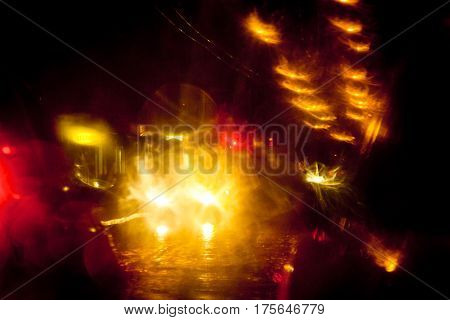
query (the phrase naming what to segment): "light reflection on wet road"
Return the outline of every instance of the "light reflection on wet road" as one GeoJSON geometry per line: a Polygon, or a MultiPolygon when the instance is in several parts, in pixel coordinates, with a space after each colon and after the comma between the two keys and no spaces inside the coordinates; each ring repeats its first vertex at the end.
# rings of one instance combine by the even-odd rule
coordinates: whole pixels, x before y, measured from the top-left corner
{"type": "Polygon", "coordinates": [[[131,245],[125,241],[118,240],[119,236],[110,234],[109,238],[120,264],[129,276],[127,297],[141,299],[237,299],[241,298],[264,299],[273,299],[279,297],[289,278],[290,268],[290,262],[296,254],[298,242],[298,236],[266,229],[244,235],[229,231],[193,235],[179,233],[172,235],[168,234],[164,237],[154,236],[139,244],[131,245]]]}

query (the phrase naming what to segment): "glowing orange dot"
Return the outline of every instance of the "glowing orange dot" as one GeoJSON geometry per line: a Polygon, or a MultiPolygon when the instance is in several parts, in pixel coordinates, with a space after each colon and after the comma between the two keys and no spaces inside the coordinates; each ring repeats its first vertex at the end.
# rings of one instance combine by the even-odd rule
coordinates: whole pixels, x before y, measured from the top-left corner
{"type": "Polygon", "coordinates": [[[283,267],[283,268],[286,272],[291,273],[294,271],[294,267],[290,264],[285,264],[283,267]]]}

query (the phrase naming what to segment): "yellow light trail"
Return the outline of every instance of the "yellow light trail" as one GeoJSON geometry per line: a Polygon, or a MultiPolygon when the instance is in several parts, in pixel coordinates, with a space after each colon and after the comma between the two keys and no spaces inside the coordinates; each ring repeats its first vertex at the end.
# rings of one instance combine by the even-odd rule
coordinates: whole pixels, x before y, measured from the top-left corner
{"type": "Polygon", "coordinates": [[[382,118],[380,117],[374,117],[368,122],[367,126],[364,131],[364,135],[361,148],[361,152],[363,153],[369,150],[370,146],[376,141],[380,133],[380,131],[382,127],[382,118]]]}
{"type": "Polygon", "coordinates": [[[318,130],[326,130],[330,128],[331,126],[330,124],[324,123],[313,123],[306,120],[304,120],[303,123],[307,126],[313,129],[318,130]]]}
{"type": "Polygon", "coordinates": [[[348,133],[341,131],[332,131],[331,133],[330,131],[330,136],[334,139],[338,141],[349,143],[353,143],[354,142],[356,138],[352,135],[348,133]]]}
{"type": "Polygon", "coordinates": [[[145,217],[145,214],[143,213],[135,213],[128,216],[114,219],[100,221],[101,225],[104,226],[111,226],[121,224],[137,219],[145,217]]]}

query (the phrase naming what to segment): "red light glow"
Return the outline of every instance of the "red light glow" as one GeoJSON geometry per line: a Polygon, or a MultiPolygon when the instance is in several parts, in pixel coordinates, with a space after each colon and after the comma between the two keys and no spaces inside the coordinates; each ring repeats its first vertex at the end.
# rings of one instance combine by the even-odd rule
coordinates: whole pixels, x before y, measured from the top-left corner
{"type": "Polygon", "coordinates": [[[12,154],[12,150],[10,146],[6,145],[2,147],[1,150],[3,154],[8,155],[12,154]]]}

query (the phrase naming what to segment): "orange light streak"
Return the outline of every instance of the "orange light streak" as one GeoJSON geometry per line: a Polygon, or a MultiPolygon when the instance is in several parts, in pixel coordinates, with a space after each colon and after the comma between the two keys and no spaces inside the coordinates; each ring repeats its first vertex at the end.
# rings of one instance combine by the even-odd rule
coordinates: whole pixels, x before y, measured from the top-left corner
{"type": "Polygon", "coordinates": [[[309,127],[316,130],[328,130],[331,126],[330,124],[324,123],[312,123],[306,120],[303,120],[304,124],[309,127]]]}
{"type": "Polygon", "coordinates": [[[368,109],[372,107],[374,102],[370,97],[366,98],[360,98],[350,97],[348,100],[349,104],[353,107],[359,109],[368,109]]]}
{"type": "Polygon", "coordinates": [[[388,249],[382,244],[380,240],[373,236],[372,237],[369,243],[368,249],[368,253],[373,257],[376,264],[380,267],[384,268],[386,272],[394,272],[398,268],[402,255],[401,251],[397,250],[388,249]]]}
{"type": "Polygon", "coordinates": [[[347,84],[344,90],[346,94],[352,97],[359,98],[365,98],[369,96],[369,90],[368,86],[364,85],[362,86],[360,85],[358,86],[347,84]]]}
{"type": "Polygon", "coordinates": [[[358,4],[359,2],[359,0],[334,0],[334,1],[344,5],[354,6],[358,4]]]}
{"type": "Polygon", "coordinates": [[[300,68],[291,66],[288,62],[286,58],[282,58],[280,62],[274,69],[274,71],[280,75],[281,75],[290,79],[295,80],[309,81],[310,79],[310,74],[304,71],[300,70],[300,68]]]}
{"type": "Polygon", "coordinates": [[[330,136],[334,139],[338,141],[349,143],[353,143],[355,141],[355,137],[352,135],[346,132],[340,131],[332,131],[331,133],[330,131],[330,136]]]}
{"type": "Polygon", "coordinates": [[[285,80],[280,83],[280,86],[285,89],[289,90],[295,93],[300,94],[310,95],[315,93],[316,91],[315,89],[306,87],[307,86],[301,85],[292,81],[286,80],[285,80]]]}
{"type": "Polygon", "coordinates": [[[380,133],[380,129],[382,128],[382,118],[380,117],[373,117],[369,122],[365,130],[362,144],[361,151],[363,153],[369,150],[370,146],[376,141],[380,133]]]}
{"type": "Polygon", "coordinates": [[[271,24],[266,23],[261,20],[256,12],[252,12],[245,20],[244,24],[248,32],[256,39],[267,44],[272,45],[278,45],[281,41],[281,37],[279,32],[275,26],[271,24]]]}
{"type": "Polygon", "coordinates": [[[309,115],[318,120],[323,121],[332,121],[336,120],[336,116],[330,113],[318,113],[308,112],[309,115]]]}
{"type": "Polygon", "coordinates": [[[364,53],[369,51],[371,46],[370,42],[363,42],[355,41],[348,39],[343,39],[342,42],[348,46],[348,48],[359,53],[364,53]]]}
{"type": "Polygon", "coordinates": [[[356,112],[350,111],[348,110],[345,114],[345,116],[349,119],[357,121],[362,121],[366,118],[364,114],[356,112]]]}
{"type": "Polygon", "coordinates": [[[360,69],[356,69],[346,65],[342,65],[341,68],[341,73],[342,77],[348,79],[356,81],[360,81],[362,82],[367,80],[367,70],[362,68],[360,69]]]}
{"type": "Polygon", "coordinates": [[[337,28],[344,32],[351,34],[357,34],[361,32],[363,28],[362,24],[360,22],[351,20],[334,17],[329,19],[330,23],[337,28]]]}
{"type": "Polygon", "coordinates": [[[325,103],[318,99],[306,98],[301,97],[297,97],[291,100],[291,101],[294,106],[297,107],[302,110],[310,112],[325,112],[329,111],[330,107],[325,103]]]}

